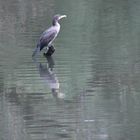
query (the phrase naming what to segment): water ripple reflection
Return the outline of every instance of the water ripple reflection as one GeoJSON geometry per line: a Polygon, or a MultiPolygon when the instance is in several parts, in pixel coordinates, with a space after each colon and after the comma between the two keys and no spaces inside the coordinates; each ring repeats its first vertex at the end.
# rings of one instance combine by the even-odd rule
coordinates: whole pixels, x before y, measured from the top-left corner
{"type": "Polygon", "coordinates": [[[55,63],[53,57],[51,56],[46,56],[46,58],[47,62],[44,64],[43,64],[35,59],[35,61],[34,61],[39,71],[40,76],[44,81],[44,83],[46,83],[47,87],[48,85],[51,90],[53,96],[59,98],[64,98],[65,95],[64,94],[60,92],[60,84],[58,79],[56,75],[53,70],[54,68],[55,63]]]}

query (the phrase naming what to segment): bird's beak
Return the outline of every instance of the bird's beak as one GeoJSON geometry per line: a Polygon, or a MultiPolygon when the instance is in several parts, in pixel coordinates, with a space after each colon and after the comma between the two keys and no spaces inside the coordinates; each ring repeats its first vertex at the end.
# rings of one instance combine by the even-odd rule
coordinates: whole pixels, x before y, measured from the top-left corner
{"type": "Polygon", "coordinates": [[[65,15],[61,15],[59,18],[59,20],[65,17],[68,17],[65,15]]]}

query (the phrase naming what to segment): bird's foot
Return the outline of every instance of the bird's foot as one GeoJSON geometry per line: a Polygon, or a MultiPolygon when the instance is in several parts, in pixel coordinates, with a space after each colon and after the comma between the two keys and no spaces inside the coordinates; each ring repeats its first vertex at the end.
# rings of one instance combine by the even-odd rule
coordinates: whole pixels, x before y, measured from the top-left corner
{"type": "Polygon", "coordinates": [[[44,54],[46,56],[50,56],[55,52],[55,48],[52,46],[50,46],[44,54]]]}

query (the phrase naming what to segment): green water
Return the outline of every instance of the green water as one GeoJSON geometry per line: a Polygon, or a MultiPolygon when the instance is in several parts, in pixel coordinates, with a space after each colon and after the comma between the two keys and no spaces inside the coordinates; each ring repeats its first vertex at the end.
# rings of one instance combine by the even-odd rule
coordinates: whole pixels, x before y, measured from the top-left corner
{"type": "Polygon", "coordinates": [[[0,140],[140,140],[140,47],[140,1],[138,0],[85,0],[72,0],[68,1],[60,0],[4,0],[0,0],[0,140]],[[40,35],[43,31],[51,25],[51,18],[55,13],[66,14],[67,18],[60,21],[61,27],[60,33],[54,43],[56,50],[52,58],[45,58],[42,51],[36,62],[33,61],[31,56],[40,35]]]}

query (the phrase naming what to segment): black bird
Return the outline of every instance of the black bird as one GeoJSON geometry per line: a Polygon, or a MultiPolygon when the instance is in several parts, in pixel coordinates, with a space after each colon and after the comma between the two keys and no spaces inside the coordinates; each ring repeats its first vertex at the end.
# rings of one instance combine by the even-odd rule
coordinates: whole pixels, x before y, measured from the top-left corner
{"type": "Polygon", "coordinates": [[[36,49],[34,51],[32,56],[34,57],[37,53],[38,53],[45,47],[47,47],[46,52],[45,54],[47,55],[51,55],[53,54],[55,50],[53,46],[52,45],[53,40],[56,38],[60,30],[60,25],[58,21],[63,18],[68,16],[64,15],[58,15],[60,14],[56,15],[53,17],[52,24],[52,26],[48,29],[44,31],[40,37],[39,41],[38,41],[36,49]]]}

